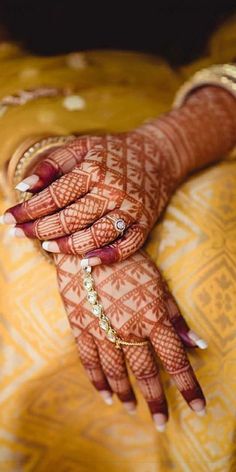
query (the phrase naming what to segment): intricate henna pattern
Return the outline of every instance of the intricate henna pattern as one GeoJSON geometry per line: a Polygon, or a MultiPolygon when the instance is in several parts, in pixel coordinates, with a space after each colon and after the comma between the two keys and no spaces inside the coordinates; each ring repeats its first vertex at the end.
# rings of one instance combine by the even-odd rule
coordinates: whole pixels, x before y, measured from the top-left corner
{"type": "Polygon", "coordinates": [[[102,301],[106,314],[121,338],[125,340],[140,340],[149,339],[149,343],[144,346],[124,346],[119,350],[106,338],[98,323],[98,319],[93,316],[82,285],[80,274],[80,261],[78,257],[60,254],[54,256],[57,269],[59,288],[78,347],[81,359],[91,381],[98,390],[112,390],[123,402],[136,401],[127,372],[125,358],[138,381],[138,383],[152,414],[161,413],[168,417],[167,403],[161,382],[159,369],[154,352],[156,352],[163,365],[175,381],[178,388],[188,403],[198,398],[205,402],[203,394],[187,358],[181,339],[188,345],[194,345],[188,337],[189,329],[168,289],[156,267],[144,253],[138,252],[125,261],[110,266],[99,266],[94,269],[93,275],[96,282],[96,288],[102,301]]]}
{"type": "Polygon", "coordinates": [[[216,87],[206,87],[195,92],[181,109],[173,111],[129,133],[124,134],[77,138],[42,160],[34,172],[40,176],[41,188],[46,165],[49,176],[48,181],[61,177],[25,203],[17,205],[9,210],[18,222],[17,227],[22,229],[25,235],[45,240],[56,239],[56,252],[79,254],[89,251],[87,257],[98,256],[104,264],[125,259],[142,246],[150,230],[165,207],[176,186],[181,182],[188,173],[218,159],[236,143],[236,99],[224,90],[216,87]],[[105,226],[109,224],[103,217],[107,214],[118,210],[126,215],[128,231],[121,237],[110,228],[106,231],[105,226]],[[85,229],[92,225],[89,231],[85,229]]]}

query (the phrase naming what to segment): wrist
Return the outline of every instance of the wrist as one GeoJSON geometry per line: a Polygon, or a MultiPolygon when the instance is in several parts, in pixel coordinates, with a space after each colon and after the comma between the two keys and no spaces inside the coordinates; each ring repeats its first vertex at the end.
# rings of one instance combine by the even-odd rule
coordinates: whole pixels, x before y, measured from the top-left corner
{"type": "Polygon", "coordinates": [[[148,136],[155,141],[162,151],[164,157],[167,161],[172,172],[175,176],[177,184],[186,178],[192,172],[219,160],[225,156],[236,144],[236,100],[233,95],[221,88],[216,86],[206,86],[195,91],[181,108],[174,110],[139,128],[140,132],[147,137],[148,136]]]}
{"type": "Polygon", "coordinates": [[[182,134],[188,152],[182,158],[186,164],[189,173],[193,172],[222,159],[233,149],[236,144],[236,98],[227,91],[220,87],[209,85],[195,90],[187,99],[184,106],[169,113],[169,121],[175,124],[176,134],[182,134]]]}

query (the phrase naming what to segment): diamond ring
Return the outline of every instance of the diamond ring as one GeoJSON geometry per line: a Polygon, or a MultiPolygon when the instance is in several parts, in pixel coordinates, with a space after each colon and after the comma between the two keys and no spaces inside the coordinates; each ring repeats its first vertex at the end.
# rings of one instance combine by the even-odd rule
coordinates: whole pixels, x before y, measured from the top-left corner
{"type": "Polygon", "coordinates": [[[113,223],[115,228],[118,233],[122,233],[124,232],[126,228],[126,224],[124,220],[121,218],[116,218],[109,215],[107,215],[107,218],[111,220],[113,223]]]}

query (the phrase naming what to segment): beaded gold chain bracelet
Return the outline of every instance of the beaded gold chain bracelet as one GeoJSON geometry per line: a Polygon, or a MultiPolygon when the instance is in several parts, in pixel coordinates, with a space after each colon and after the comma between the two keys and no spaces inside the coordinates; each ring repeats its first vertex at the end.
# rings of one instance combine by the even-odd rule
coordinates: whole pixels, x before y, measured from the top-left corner
{"type": "Polygon", "coordinates": [[[98,320],[100,328],[104,331],[108,340],[113,343],[117,349],[120,349],[122,345],[129,346],[141,346],[147,344],[148,341],[125,341],[120,338],[117,333],[115,329],[112,327],[109,319],[104,313],[103,307],[99,299],[97,291],[95,289],[95,284],[94,279],[92,275],[92,267],[88,265],[81,265],[83,272],[83,285],[87,293],[87,299],[92,309],[92,313],[98,320]]]}

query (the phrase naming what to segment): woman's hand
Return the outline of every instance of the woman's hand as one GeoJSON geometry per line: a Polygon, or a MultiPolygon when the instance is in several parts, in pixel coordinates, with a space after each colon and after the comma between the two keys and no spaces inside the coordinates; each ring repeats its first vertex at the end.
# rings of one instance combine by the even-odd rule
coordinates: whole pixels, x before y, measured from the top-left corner
{"type": "Polygon", "coordinates": [[[137,346],[122,346],[122,349],[116,349],[115,345],[107,339],[105,333],[99,326],[98,319],[91,313],[92,306],[88,303],[83,285],[83,271],[80,266],[80,261],[79,257],[60,254],[54,256],[57,269],[59,288],[78,347],[82,362],[92,383],[101,394],[107,403],[112,403],[112,393],[116,394],[129,411],[134,411],[136,404],[136,398],[127,372],[126,361],[137,380],[141,390],[145,398],[158,429],[163,430],[168,417],[168,407],[162,384],[156,354],[191,408],[200,414],[204,414],[205,400],[201,389],[185,353],[184,345],[206,347],[196,334],[189,329],[159,272],[151,260],[144,253],[138,252],[123,263],[117,263],[112,266],[101,266],[94,268],[93,275],[96,290],[102,303],[106,315],[122,340],[129,341],[148,341],[147,345],[137,346]]]}
{"type": "Polygon", "coordinates": [[[96,250],[92,255],[97,255],[102,262],[109,263],[124,259],[141,247],[154,223],[168,201],[176,183],[175,168],[169,165],[165,157],[164,149],[150,132],[145,135],[141,129],[129,133],[116,135],[106,135],[102,137],[84,137],[78,138],[49,155],[34,171],[39,178],[32,190],[37,191],[54,179],[58,179],[29,200],[10,209],[8,213],[17,223],[16,235],[22,235],[43,240],[54,240],[47,243],[42,246],[49,251],[81,255],[96,250]],[[106,246],[107,247],[97,253],[97,249],[106,246]],[[115,226],[118,219],[121,226],[115,226]]]}
{"type": "Polygon", "coordinates": [[[52,252],[61,252],[67,254],[84,254],[91,259],[90,264],[107,263],[124,260],[142,246],[149,232],[164,208],[177,185],[190,172],[219,159],[235,145],[236,115],[236,100],[228,92],[217,87],[209,86],[195,92],[180,110],[173,111],[129,133],[99,137],[81,137],[47,155],[34,170],[34,175],[29,177],[18,185],[18,189],[39,192],[28,201],[11,208],[5,214],[2,221],[6,223],[16,223],[15,236],[36,237],[45,241],[44,248],[52,252]],[[120,225],[115,224],[120,219],[120,225]]]}

